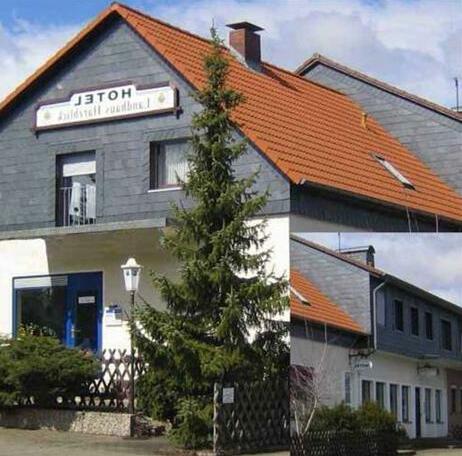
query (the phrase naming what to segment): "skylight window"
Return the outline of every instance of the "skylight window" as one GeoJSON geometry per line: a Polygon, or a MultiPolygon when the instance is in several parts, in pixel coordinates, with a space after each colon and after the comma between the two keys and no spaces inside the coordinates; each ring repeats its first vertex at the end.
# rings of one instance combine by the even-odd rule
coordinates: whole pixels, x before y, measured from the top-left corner
{"type": "Polygon", "coordinates": [[[412,182],[411,182],[393,165],[389,162],[383,157],[379,155],[374,155],[374,157],[387,171],[401,183],[404,187],[415,190],[415,187],[412,182]]]}
{"type": "Polygon", "coordinates": [[[309,301],[300,293],[293,287],[290,287],[290,290],[293,295],[304,305],[310,305],[309,301]]]}

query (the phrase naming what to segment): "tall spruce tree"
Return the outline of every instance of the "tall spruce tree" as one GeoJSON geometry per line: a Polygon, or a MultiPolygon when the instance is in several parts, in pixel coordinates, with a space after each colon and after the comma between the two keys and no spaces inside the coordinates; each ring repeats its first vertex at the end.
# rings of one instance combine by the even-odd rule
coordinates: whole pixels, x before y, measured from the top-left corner
{"type": "MultiPolygon", "coordinates": [[[[260,379],[288,366],[288,350],[285,340],[285,328],[271,318],[287,309],[287,281],[266,270],[271,252],[264,248],[266,221],[254,221],[267,202],[268,194],[257,194],[253,188],[258,173],[245,177],[236,177],[233,165],[246,151],[247,143],[238,138],[229,114],[243,101],[243,96],[226,85],[229,62],[216,31],[212,28],[211,53],[203,60],[207,78],[204,87],[193,95],[203,109],[193,117],[191,151],[188,156],[189,168],[188,178],[183,184],[186,195],[194,201],[192,209],[174,205],[174,229],[163,237],[163,246],[179,262],[179,278],[171,279],[163,275],[153,274],[154,285],[167,305],[167,312],[160,312],[149,306],[142,306],[137,316],[144,330],[137,335],[137,344],[151,367],[140,383],[141,402],[153,416],[185,425],[189,421],[189,431],[204,436],[210,423],[213,385],[216,381],[232,382],[242,379],[260,379]]],[[[181,436],[179,440],[187,440],[190,446],[201,446],[204,442],[181,436]]]]}

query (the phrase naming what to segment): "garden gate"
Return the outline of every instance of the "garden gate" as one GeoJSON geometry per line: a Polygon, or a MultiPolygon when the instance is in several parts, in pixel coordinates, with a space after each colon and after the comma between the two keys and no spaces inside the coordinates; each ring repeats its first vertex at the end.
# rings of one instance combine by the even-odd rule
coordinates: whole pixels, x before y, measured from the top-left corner
{"type": "Polygon", "coordinates": [[[214,453],[218,455],[277,450],[289,450],[290,442],[289,387],[287,379],[248,384],[235,384],[231,386],[225,386],[215,383],[214,392],[214,453]]]}

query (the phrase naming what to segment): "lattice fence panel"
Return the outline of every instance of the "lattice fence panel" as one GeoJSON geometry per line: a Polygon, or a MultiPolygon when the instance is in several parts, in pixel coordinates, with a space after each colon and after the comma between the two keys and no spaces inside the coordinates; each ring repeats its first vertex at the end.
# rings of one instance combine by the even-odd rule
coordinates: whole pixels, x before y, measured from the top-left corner
{"type": "Polygon", "coordinates": [[[234,403],[223,403],[223,385],[215,385],[214,396],[215,411],[214,416],[214,450],[217,454],[238,453],[264,451],[289,448],[289,428],[290,424],[289,411],[288,381],[272,381],[243,385],[234,385],[234,403]]]}
{"type": "MultiPolygon", "coordinates": [[[[81,394],[73,397],[65,397],[59,396],[55,398],[55,408],[86,410],[113,411],[124,412],[128,410],[130,391],[131,359],[131,355],[127,350],[113,349],[109,349],[103,351],[99,358],[101,365],[101,371],[98,377],[91,382],[83,386],[81,394]]],[[[135,355],[135,380],[144,374],[146,367],[143,361],[135,355]]],[[[34,401],[33,397],[27,397],[20,404],[27,406],[34,406],[34,401]]]]}
{"type": "Polygon", "coordinates": [[[291,435],[291,456],[348,456],[352,455],[357,456],[396,456],[398,448],[398,439],[397,435],[386,431],[369,430],[359,432],[339,431],[316,431],[307,433],[304,437],[296,435],[291,435]]]}

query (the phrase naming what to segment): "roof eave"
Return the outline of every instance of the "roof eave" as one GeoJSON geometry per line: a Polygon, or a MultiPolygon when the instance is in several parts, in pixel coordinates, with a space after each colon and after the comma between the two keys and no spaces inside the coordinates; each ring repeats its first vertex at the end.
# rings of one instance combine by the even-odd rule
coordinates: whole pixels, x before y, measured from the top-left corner
{"type": "Polygon", "coordinates": [[[434,220],[437,215],[438,219],[438,222],[443,221],[458,226],[462,227],[462,219],[452,218],[442,214],[434,213],[413,207],[407,207],[381,199],[368,196],[338,188],[325,185],[304,179],[302,181],[296,182],[292,179],[293,185],[304,187],[313,187],[322,190],[328,191],[333,193],[356,198],[357,200],[375,204],[380,204],[387,207],[392,210],[406,211],[408,209],[414,213],[434,220]]]}
{"type": "Polygon", "coordinates": [[[349,328],[345,328],[341,326],[314,319],[308,318],[295,313],[291,312],[291,318],[293,318],[304,322],[306,321],[311,322],[318,325],[322,325],[336,330],[339,330],[346,333],[352,333],[356,335],[362,336],[366,336],[364,337],[370,336],[370,334],[366,332],[349,328]]]}

